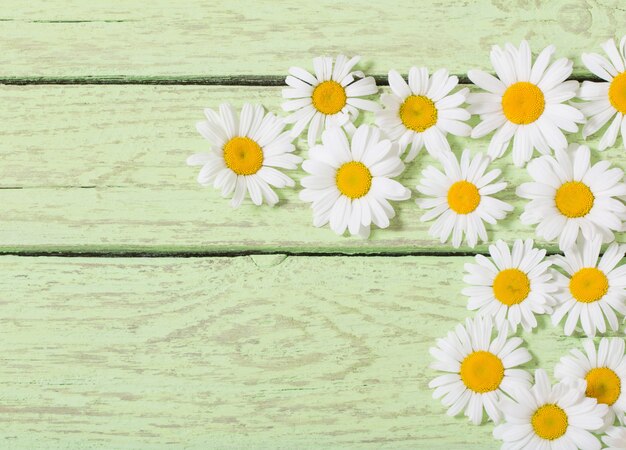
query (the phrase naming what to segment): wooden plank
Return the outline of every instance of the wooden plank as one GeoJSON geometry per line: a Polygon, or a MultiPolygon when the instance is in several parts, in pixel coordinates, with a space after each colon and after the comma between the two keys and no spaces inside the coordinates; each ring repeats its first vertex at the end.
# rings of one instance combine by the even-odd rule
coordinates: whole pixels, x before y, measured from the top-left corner
{"type": "MultiPolygon", "coordinates": [[[[281,203],[273,209],[246,204],[236,211],[213,188],[202,188],[196,184],[197,169],[185,166],[187,155],[207,150],[206,143],[195,130],[194,123],[202,118],[202,108],[229,101],[238,106],[247,101],[263,103],[269,110],[279,110],[281,88],[170,86],[4,86],[0,90],[3,103],[21,107],[0,109],[0,133],[4,138],[0,146],[0,201],[3,211],[0,232],[0,251],[72,251],[229,252],[248,251],[330,252],[389,252],[454,251],[451,245],[442,246],[427,234],[430,223],[420,223],[421,211],[412,200],[397,204],[398,217],[387,230],[375,230],[370,241],[337,236],[327,228],[313,228],[310,207],[297,198],[297,189],[281,189],[281,203]]],[[[510,185],[500,198],[515,205],[516,210],[490,233],[490,237],[510,240],[520,236],[532,236],[534,231],[517,220],[525,202],[514,195],[515,186],[530,179],[525,170],[514,167],[510,154],[496,161],[510,185]]],[[[400,180],[413,190],[423,168],[435,162],[424,151],[419,159],[410,164],[400,180]]],[[[617,146],[604,152],[594,152],[594,158],[610,159],[615,165],[626,168],[623,148],[619,139],[617,146]]],[[[451,137],[454,150],[470,147],[474,151],[485,151],[489,139],[474,140],[451,137]]],[[[306,155],[305,139],[298,141],[299,153],[306,155]]],[[[294,178],[301,179],[302,171],[293,172],[294,178]]],[[[626,236],[623,232],[618,238],[623,242],[626,236]]],[[[590,142],[592,148],[596,147],[597,139],[590,142]]]]}
{"type": "Polygon", "coordinates": [[[0,77],[91,77],[126,76],[139,79],[154,76],[184,77],[189,76],[284,75],[290,65],[310,66],[311,58],[323,53],[332,54],[340,52],[364,55],[364,65],[370,73],[384,74],[391,68],[406,71],[411,65],[425,64],[433,68],[446,67],[455,73],[464,74],[469,68],[490,68],[488,54],[491,45],[530,38],[536,51],[549,44],[556,44],[559,55],[576,59],[576,75],[587,75],[578,58],[583,51],[597,51],[601,42],[624,32],[622,24],[626,22],[626,10],[616,7],[615,0],[555,0],[548,2],[513,2],[502,0],[478,0],[470,2],[445,2],[429,0],[410,6],[401,2],[368,2],[359,4],[322,0],[312,3],[299,0],[257,1],[252,8],[246,0],[211,1],[191,0],[185,2],[128,0],[113,7],[110,1],[53,0],[45,2],[26,2],[19,0],[5,0],[0,18],[0,77]]]}
{"type": "MultiPolygon", "coordinates": [[[[460,293],[462,268],[470,257],[301,257],[263,256],[228,258],[36,258],[0,256],[0,315],[3,319],[0,329],[0,447],[19,449],[54,448],[126,449],[159,448],[280,449],[332,448],[336,449],[499,448],[491,436],[492,425],[472,426],[463,418],[450,418],[426,385],[437,373],[427,368],[431,360],[427,348],[469,314],[460,293]]],[[[535,359],[528,367],[542,366],[550,372],[560,356],[579,344],[577,338],[564,338],[560,327],[554,328],[545,319],[537,331],[523,336],[535,359]]]]}

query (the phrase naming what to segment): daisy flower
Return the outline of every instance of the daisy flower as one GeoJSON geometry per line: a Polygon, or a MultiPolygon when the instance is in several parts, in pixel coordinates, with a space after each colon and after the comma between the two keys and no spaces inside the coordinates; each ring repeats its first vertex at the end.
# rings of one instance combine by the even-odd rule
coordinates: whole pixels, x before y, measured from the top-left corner
{"type": "Polygon", "coordinates": [[[597,351],[593,340],[584,340],[583,344],[586,354],[576,349],[571,351],[571,355],[563,356],[555,368],[555,375],[560,381],[572,384],[586,383],[585,396],[596,399],[598,403],[606,404],[609,409],[606,418],[606,426],[612,426],[617,415],[620,424],[624,423],[624,414],[626,410],[626,398],[622,386],[626,387],[626,361],[624,340],[620,338],[601,338],[597,351]]]}
{"type": "Polygon", "coordinates": [[[482,242],[487,242],[487,234],[483,221],[494,224],[514,208],[510,205],[490,196],[506,188],[507,182],[491,183],[502,173],[498,168],[485,173],[491,159],[478,153],[471,161],[469,149],[462,152],[460,164],[453,152],[442,153],[440,158],[445,174],[432,166],[428,166],[422,173],[422,178],[416,189],[421,193],[431,198],[417,200],[417,204],[422,208],[430,210],[421,217],[421,221],[436,220],[429,230],[430,235],[436,237],[444,244],[452,234],[452,243],[455,248],[460,247],[464,233],[469,246],[473,248],[477,243],[479,236],[482,242]]]}
{"type": "Polygon", "coordinates": [[[430,348],[430,353],[436,360],[429,367],[447,373],[436,378],[429,383],[429,387],[434,389],[433,398],[441,400],[442,404],[448,408],[447,415],[454,416],[463,411],[473,424],[479,424],[483,421],[483,410],[493,422],[500,422],[502,415],[497,405],[505,393],[510,394],[516,390],[529,387],[531,377],[528,372],[516,367],[531,360],[531,355],[526,349],[520,346],[523,341],[518,337],[508,338],[506,326],[492,340],[493,326],[490,318],[477,317],[473,319],[467,318],[465,326],[460,324],[444,338],[437,339],[437,347],[430,348]]]}
{"type": "Polygon", "coordinates": [[[494,159],[502,156],[513,139],[513,160],[516,166],[522,166],[531,159],[534,148],[543,154],[549,154],[551,149],[566,148],[567,142],[562,130],[572,133],[578,130],[577,124],[584,121],[584,115],[575,108],[564,103],[575,96],[578,88],[578,81],[564,81],[572,74],[573,62],[563,57],[549,65],[555,47],[551,45],[544,49],[532,65],[530,48],[527,41],[522,41],[519,48],[507,43],[503,49],[498,46],[493,46],[490,57],[498,78],[479,70],[469,70],[468,76],[472,82],[487,92],[468,95],[467,101],[470,105],[469,112],[480,115],[481,121],[472,131],[471,136],[477,139],[497,129],[492,138],[487,153],[494,159]]]}
{"type": "Polygon", "coordinates": [[[507,322],[514,332],[520,323],[526,332],[537,326],[535,314],[551,313],[556,300],[551,296],[557,289],[551,284],[552,276],[548,270],[552,263],[543,259],[547,251],[534,248],[532,238],[525,241],[518,239],[513,243],[512,252],[502,239],[489,246],[491,260],[480,254],[475,256],[477,264],[465,264],[465,268],[468,273],[462,280],[470,286],[463,289],[462,293],[469,297],[468,310],[478,310],[478,314],[493,317],[498,328],[502,328],[507,322]]]}
{"type": "Polygon", "coordinates": [[[292,143],[293,137],[287,132],[283,132],[285,125],[283,120],[270,113],[265,113],[261,105],[244,104],[239,118],[230,105],[226,103],[219,106],[219,113],[211,109],[205,109],[206,120],[197,123],[196,127],[200,134],[209,141],[212,147],[210,153],[194,154],[187,159],[187,165],[202,165],[197,181],[204,186],[212,184],[216,189],[220,189],[223,197],[232,196],[231,205],[235,208],[239,206],[247,193],[255,205],[261,205],[264,201],[271,206],[278,202],[278,196],[270,186],[281,188],[295,185],[295,181],[275,168],[296,169],[302,159],[292,153],[295,149],[292,143]]]}
{"type": "Polygon", "coordinates": [[[596,53],[582,54],[582,61],[591,72],[605,81],[601,82],[583,81],[579,93],[579,97],[587,102],[578,106],[588,119],[582,131],[584,139],[593,134],[611,120],[611,124],[601,138],[599,145],[599,150],[603,150],[614,145],[617,137],[621,130],[623,143],[626,147],[626,120],[624,116],[626,112],[626,70],[624,62],[626,58],[626,35],[621,39],[619,51],[613,39],[608,40],[602,46],[610,61],[596,53]]]}
{"type": "Polygon", "coordinates": [[[311,148],[316,142],[323,130],[333,126],[352,128],[352,123],[357,117],[360,110],[375,111],[381,108],[376,102],[360,98],[364,96],[375,94],[378,90],[373,77],[365,77],[361,71],[351,71],[361,58],[357,56],[350,59],[343,55],[338,55],[333,64],[333,57],[317,57],[313,59],[315,75],[302,68],[296,67],[291,67],[285,81],[289,88],[282,89],[283,98],[290,99],[282,104],[283,111],[294,112],[285,119],[288,123],[293,123],[292,136],[299,136],[308,125],[308,144],[311,148]],[[361,78],[355,81],[355,77],[361,78]]]}
{"type": "Polygon", "coordinates": [[[470,119],[470,115],[465,109],[458,107],[465,102],[469,89],[464,88],[452,95],[448,94],[458,85],[458,77],[449,75],[446,69],[437,70],[430,79],[427,68],[412,67],[409,72],[408,84],[397,71],[392,70],[387,74],[392,94],[382,94],[381,99],[386,108],[376,112],[376,123],[386,134],[391,139],[398,142],[403,152],[410,143],[410,149],[404,161],[410,162],[415,158],[424,145],[433,157],[444,151],[451,151],[450,146],[446,138],[447,133],[459,136],[469,136],[472,127],[462,122],[470,119]]]}
{"type": "Polygon", "coordinates": [[[553,256],[553,262],[555,266],[560,268],[568,275],[553,270],[554,282],[559,290],[555,295],[560,305],[554,312],[552,319],[553,325],[557,324],[567,315],[564,327],[565,335],[571,335],[579,320],[585,334],[589,337],[595,337],[596,329],[602,333],[606,331],[605,317],[613,331],[618,330],[618,321],[615,310],[622,315],[626,314],[626,265],[616,267],[624,257],[626,250],[626,245],[611,244],[598,262],[601,246],[601,239],[597,237],[591,240],[578,241],[576,246],[570,248],[564,252],[564,256],[558,255],[553,256]]]}
{"type": "Polygon", "coordinates": [[[514,392],[511,399],[505,397],[499,405],[505,417],[505,423],[498,425],[493,432],[494,437],[504,441],[502,448],[511,449],[529,449],[562,450],[568,449],[595,450],[601,447],[599,440],[590,432],[600,429],[604,423],[604,417],[608,409],[606,405],[597,403],[594,399],[586,397],[582,385],[577,388],[561,383],[552,386],[545,371],[540,369],[535,371],[535,383],[531,388],[519,389],[514,392]]]}
{"type": "Polygon", "coordinates": [[[605,450],[626,450],[626,428],[622,427],[611,427],[606,432],[606,434],[602,438],[603,443],[607,446],[605,450]]]}
{"type": "Polygon", "coordinates": [[[565,250],[573,245],[579,233],[588,240],[599,234],[605,243],[614,240],[614,231],[621,231],[623,219],[626,213],[626,207],[617,197],[626,195],[626,184],[622,183],[623,173],[619,168],[610,168],[609,161],[601,161],[591,165],[589,147],[573,144],[566,150],[556,149],[555,157],[548,155],[537,158],[529,163],[527,169],[534,182],[524,183],[516,189],[517,195],[530,200],[520,218],[523,224],[537,224],[536,233],[547,241],[551,241],[558,237],[560,250],[565,250]]]}
{"type": "Polygon", "coordinates": [[[397,145],[386,139],[381,140],[380,129],[362,124],[355,132],[350,142],[343,130],[337,127],[324,131],[322,138],[322,145],[315,146],[309,152],[309,159],[303,162],[302,168],[311,175],[302,179],[301,184],[305,189],[300,192],[301,200],[312,203],[314,226],[320,227],[328,223],[334,232],[341,235],[348,229],[351,235],[369,236],[371,222],[381,228],[387,228],[395,213],[388,200],[399,201],[410,198],[411,192],[398,182],[392,179],[402,173],[404,166],[398,154],[397,145]]]}

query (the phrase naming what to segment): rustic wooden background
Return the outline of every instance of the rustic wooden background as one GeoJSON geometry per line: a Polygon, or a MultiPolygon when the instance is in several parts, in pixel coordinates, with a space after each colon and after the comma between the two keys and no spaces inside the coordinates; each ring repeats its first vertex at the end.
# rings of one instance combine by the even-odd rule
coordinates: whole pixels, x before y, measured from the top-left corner
{"type": "MultiPolygon", "coordinates": [[[[195,0],[41,1],[3,0],[0,21],[0,448],[15,449],[319,449],[497,449],[490,424],[474,427],[464,419],[446,417],[444,408],[431,397],[428,346],[468,314],[461,292],[463,264],[487,247],[452,249],[429,237],[413,200],[397,205],[398,217],[389,229],[374,231],[370,240],[335,236],[328,228],[313,229],[309,207],[298,200],[296,190],[282,190],[278,208],[258,208],[248,203],[235,211],[213,190],[196,186],[196,169],[185,166],[186,157],[207,147],[193,127],[205,106],[252,101],[279,112],[281,86],[289,65],[311,66],[311,58],[320,54],[362,54],[362,68],[382,81],[391,67],[405,73],[412,64],[446,68],[463,78],[469,68],[489,69],[489,46],[527,38],[535,52],[553,42],[558,54],[575,60],[575,79],[590,78],[579,60],[582,51],[597,51],[602,41],[626,33],[626,10],[621,0],[506,0],[383,2],[195,0]]],[[[539,330],[524,336],[535,359],[529,367],[543,366],[550,371],[560,356],[579,342],[543,320],[539,330]]],[[[524,203],[514,196],[514,187],[530,178],[507,156],[497,162],[510,184],[503,196],[516,210],[490,234],[491,239],[533,236],[533,229],[518,222],[524,203]]],[[[593,155],[626,169],[626,155],[619,138],[616,147],[593,155]]],[[[423,168],[434,161],[424,153],[401,178],[413,189],[423,168]]],[[[485,150],[488,140],[453,139],[453,149],[485,150]]],[[[554,253],[556,244],[538,241],[554,253]]],[[[595,151],[599,137],[588,142],[595,151]]]]}

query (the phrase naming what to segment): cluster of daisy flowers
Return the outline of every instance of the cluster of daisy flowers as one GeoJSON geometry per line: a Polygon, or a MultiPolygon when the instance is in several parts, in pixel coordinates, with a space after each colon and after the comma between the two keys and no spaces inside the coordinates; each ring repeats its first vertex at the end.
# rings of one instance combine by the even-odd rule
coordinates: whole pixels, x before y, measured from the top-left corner
{"type": "Polygon", "coordinates": [[[501,240],[489,246],[489,257],[476,254],[475,263],[466,263],[463,294],[468,297],[467,309],[476,311],[476,316],[459,325],[445,337],[437,340],[430,352],[434,359],[431,368],[445,373],[430,381],[434,399],[440,399],[452,417],[463,412],[473,424],[481,424],[486,419],[495,423],[494,438],[504,441],[502,449],[600,449],[600,437],[609,448],[626,449],[626,353],[623,337],[601,338],[597,346],[592,338],[608,330],[617,331],[626,311],[626,265],[619,265],[626,253],[626,246],[614,242],[600,255],[602,239],[598,236],[591,240],[580,239],[562,255],[546,257],[546,250],[535,249],[533,240],[516,240],[511,248],[501,240]],[[527,333],[538,326],[536,315],[549,315],[554,326],[563,322],[565,336],[580,331],[590,339],[582,341],[583,352],[576,347],[553,368],[557,384],[552,385],[545,370],[539,369],[533,375],[521,366],[533,360],[521,337],[511,335],[521,328],[527,333]]]}
{"type": "Polygon", "coordinates": [[[275,205],[280,200],[274,189],[295,186],[294,179],[283,172],[302,168],[306,173],[301,182],[300,200],[311,203],[314,227],[328,225],[334,233],[369,236],[372,224],[386,229],[395,215],[393,203],[410,199],[412,192],[397,179],[423,148],[438,162],[425,168],[416,189],[422,196],[416,202],[424,211],[421,221],[433,221],[429,234],[456,247],[489,241],[485,224],[494,225],[514,209],[499,197],[507,185],[491,163],[511,149],[513,164],[525,168],[533,181],[517,186],[516,196],[529,200],[519,220],[536,228],[536,234],[546,241],[558,240],[563,255],[546,258],[546,251],[535,248],[533,240],[516,240],[511,247],[501,240],[489,247],[490,258],[477,254],[475,264],[467,264],[464,293],[476,315],[457,327],[431,349],[434,370],[446,372],[429,383],[451,416],[463,413],[476,425],[488,419],[496,424],[494,435],[506,449],[599,449],[602,441],[611,448],[626,448],[626,393],[626,350],[622,338],[603,338],[596,344],[591,338],[608,330],[617,331],[626,311],[626,265],[620,265],[626,249],[615,242],[615,232],[624,231],[626,190],[622,170],[605,161],[592,163],[590,150],[586,145],[568,144],[566,133],[576,133],[581,124],[584,139],[610,124],[599,141],[599,151],[614,145],[620,132],[626,146],[626,36],[618,47],[612,39],[602,46],[609,59],[597,54],[582,54],[582,61],[602,82],[568,80],[574,65],[567,57],[551,61],[556,48],[548,46],[533,60],[529,44],[494,46],[490,56],[496,76],[474,69],[467,75],[478,89],[458,88],[459,80],[443,68],[431,74],[424,67],[411,67],[406,80],[394,69],[387,74],[391,92],[380,95],[380,104],[370,98],[379,91],[373,78],[355,70],[359,57],[314,58],[314,73],[298,67],[290,68],[283,91],[285,118],[266,112],[262,105],[245,104],[239,114],[227,103],[205,111],[206,119],[196,125],[198,130],[211,144],[211,152],[189,156],[188,164],[202,166],[197,180],[202,185],[212,185],[237,208],[247,195],[255,205],[275,205]],[[516,330],[532,331],[538,324],[536,315],[549,315],[554,326],[562,323],[565,335],[581,332],[590,338],[553,368],[557,384],[551,384],[546,370],[538,369],[533,375],[522,367],[533,359],[516,330]],[[486,153],[452,152],[448,136],[491,137],[486,153]],[[294,141],[305,132],[308,150],[305,160],[295,153],[294,141]],[[362,111],[375,113],[375,125],[354,125],[362,111]],[[480,121],[473,129],[467,122],[475,114],[480,121]],[[601,244],[610,245],[601,256],[601,244]]]}
{"type": "Polygon", "coordinates": [[[514,209],[510,204],[498,198],[507,185],[489,165],[511,148],[514,165],[525,166],[535,182],[522,185],[516,191],[518,196],[529,200],[520,221],[536,225],[537,234],[548,241],[558,238],[562,250],[571,246],[580,233],[588,239],[601,234],[605,243],[612,241],[614,232],[622,230],[626,212],[622,199],[626,192],[622,171],[603,161],[591,165],[588,147],[568,144],[564,133],[574,133],[582,123],[584,138],[598,132],[608,121],[612,122],[599,142],[600,151],[615,144],[618,133],[626,134],[626,37],[618,48],[612,39],[603,45],[609,60],[597,54],[583,54],[582,61],[602,82],[568,80],[574,64],[566,58],[551,61],[556,48],[548,46],[533,60],[528,42],[491,49],[491,61],[497,77],[479,70],[468,71],[468,78],[483,91],[470,93],[468,88],[458,88],[458,78],[442,68],[431,74],[423,67],[411,67],[406,80],[394,69],[387,74],[391,92],[380,95],[381,104],[368,98],[378,92],[374,78],[354,69],[360,57],[318,57],[313,60],[314,74],[300,67],[290,67],[283,92],[285,117],[279,117],[258,105],[244,104],[239,114],[227,103],[205,111],[205,119],[197,124],[197,131],[211,143],[211,152],[189,156],[188,164],[202,166],[197,179],[201,185],[212,185],[237,208],[247,195],[255,205],[274,205],[280,201],[275,189],[295,186],[295,180],[284,172],[301,168],[308,174],[301,181],[300,200],[311,203],[314,227],[329,226],[336,233],[369,237],[371,225],[386,229],[395,215],[393,203],[408,200],[412,191],[396,180],[424,146],[440,166],[427,166],[416,189],[422,196],[416,202],[425,212],[420,220],[433,222],[429,234],[458,248],[464,242],[470,247],[488,240],[485,224],[494,225],[514,209]],[[492,134],[486,153],[472,156],[467,149],[459,156],[450,149],[449,135],[479,138],[492,134]],[[294,140],[304,133],[309,147],[306,161],[296,154],[294,140]],[[354,126],[361,111],[375,112],[375,124],[354,126]],[[481,120],[473,129],[467,122],[473,114],[481,120]],[[541,156],[530,161],[536,150],[541,156]],[[584,102],[571,102],[576,96],[584,102]]]}

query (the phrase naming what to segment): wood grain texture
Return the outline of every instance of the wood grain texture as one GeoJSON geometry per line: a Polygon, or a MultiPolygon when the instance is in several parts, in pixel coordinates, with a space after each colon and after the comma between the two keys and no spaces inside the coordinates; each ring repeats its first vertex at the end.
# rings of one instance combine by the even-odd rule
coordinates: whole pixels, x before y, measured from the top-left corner
{"type": "MultiPolygon", "coordinates": [[[[342,252],[351,253],[456,251],[450,244],[440,246],[438,240],[428,236],[429,223],[419,222],[423,211],[411,200],[395,204],[398,215],[389,229],[374,231],[370,240],[337,236],[328,228],[313,228],[310,207],[297,198],[298,188],[280,190],[281,202],[275,208],[257,207],[248,202],[235,211],[213,188],[201,188],[195,181],[198,169],[185,166],[187,155],[206,150],[208,144],[194,129],[195,122],[202,119],[202,108],[229,101],[238,106],[247,101],[264,104],[268,110],[280,111],[280,87],[118,86],[5,86],[0,89],[0,97],[7,103],[21,106],[0,110],[0,133],[5,137],[0,149],[0,202],[4,211],[0,233],[0,251],[54,251],[243,252],[255,251],[304,252],[342,252]]],[[[525,170],[514,167],[510,153],[493,164],[502,169],[509,186],[500,198],[513,204],[516,210],[490,232],[491,239],[513,239],[520,236],[533,236],[533,228],[521,224],[518,220],[526,201],[514,196],[515,186],[530,179],[525,170]]],[[[412,190],[417,185],[422,169],[435,162],[424,149],[421,157],[408,165],[400,180],[412,190]]],[[[620,138],[615,147],[604,152],[593,151],[593,157],[607,159],[617,166],[626,168],[623,145],[620,138]]],[[[450,137],[454,149],[470,148],[474,152],[485,151],[490,138],[478,140],[450,137]]],[[[300,154],[306,155],[307,143],[303,139],[297,142],[300,154]]],[[[298,170],[290,172],[298,181],[304,173],[298,170]]],[[[571,141],[581,140],[580,135],[571,135],[571,141]]],[[[622,232],[617,239],[624,241],[626,234],[622,232]]],[[[588,141],[593,150],[597,140],[588,141]]],[[[364,121],[372,121],[372,115],[366,115],[364,121]]],[[[556,247],[551,243],[545,243],[553,251],[556,247]]],[[[472,250],[464,246],[460,251],[472,250]]]]}
{"type": "MultiPolygon", "coordinates": [[[[207,149],[194,127],[204,108],[228,101],[239,107],[245,101],[262,103],[270,110],[279,111],[281,79],[291,65],[311,67],[311,58],[320,54],[362,54],[362,69],[382,79],[391,67],[405,73],[412,64],[446,68],[461,76],[473,67],[489,70],[490,45],[528,38],[535,52],[553,42],[559,55],[575,60],[574,78],[589,78],[579,59],[582,51],[598,51],[602,41],[623,34],[626,12],[621,0],[502,0],[393,2],[273,1],[72,0],[26,1],[4,0],[0,14],[0,252],[33,253],[67,252],[67,257],[0,256],[0,449],[209,449],[226,450],[301,449],[486,450],[500,447],[491,435],[492,425],[472,426],[463,418],[449,418],[426,386],[436,374],[429,369],[428,347],[469,314],[460,293],[462,269],[469,256],[440,256],[454,249],[429,238],[414,199],[397,205],[398,216],[390,229],[374,231],[370,240],[338,237],[327,228],[314,229],[309,208],[297,199],[297,189],[281,190],[281,203],[274,209],[246,205],[235,211],[214,190],[201,188],[194,182],[198,169],[185,166],[186,156],[207,149]],[[232,257],[84,258],[82,252],[129,254],[225,254],[232,257]],[[388,256],[340,256],[232,255],[258,252],[323,253],[384,253],[388,256]],[[433,256],[389,256],[425,252],[433,256]]],[[[538,331],[523,335],[534,358],[528,367],[552,370],[559,357],[580,343],[542,319],[538,331]]],[[[511,184],[502,197],[517,209],[490,234],[491,239],[533,236],[533,230],[517,221],[524,203],[515,199],[514,186],[529,179],[507,156],[496,163],[511,184]]],[[[434,160],[426,156],[411,164],[400,180],[413,190],[422,169],[434,160]]],[[[620,140],[614,149],[592,155],[626,169],[625,154],[620,140]]],[[[484,150],[488,140],[451,139],[454,149],[484,150]]],[[[299,153],[306,156],[306,144],[298,141],[299,153]]],[[[552,252],[556,245],[541,242],[552,252]]]]}
{"type": "Polygon", "coordinates": [[[528,38],[536,49],[555,43],[559,55],[576,59],[576,74],[586,74],[578,56],[584,51],[597,51],[604,40],[624,33],[622,24],[626,21],[626,10],[620,0],[482,0],[459,2],[427,0],[412,4],[397,2],[341,2],[321,0],[315,2],[262,0],[252,3],[246,0],[220,1],[190,0],[185,2],[128,0],[123,2],[66,0],[36,1],[5,0],[0,15],[0,77],[66,76],[73,77],[123,76],[140,77],[159,75],[189,76],[283,75],[291,64],[309,67],[311,58],[320,54],[346,53],[364,55],[364,65],[371,74],[386,74],[391,67],[405,72],[411,65],[424,64],[432,68],[446,67],[455,73],[464,74],[469,68],[490,68],[488,54],[491,45],[528,38]]]}
{"type": "MultiPolygon", "coordinates": [[[[280,255],[230,258],[115,258],[54,258],[0,257],[0,315],[3,319],[0,329],[0,447],[8,449],[157,449],[161,448],[216,449],[494,449],[499,447],[491,436],[492,425],[472,426],[465,418],[450,418],[426,385],[437,373],[427,368],[431,360],[427,348],[469,314],[460,293],[463,265],[470,257],[285,257],[280,255]]],[[[550,371],[561,355],[579,345],[578,338],[565,336],[543,319],[539,330],[523,336],[535,358],[527,368],[541,366],[550,371]]]]}

